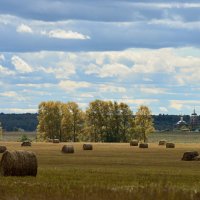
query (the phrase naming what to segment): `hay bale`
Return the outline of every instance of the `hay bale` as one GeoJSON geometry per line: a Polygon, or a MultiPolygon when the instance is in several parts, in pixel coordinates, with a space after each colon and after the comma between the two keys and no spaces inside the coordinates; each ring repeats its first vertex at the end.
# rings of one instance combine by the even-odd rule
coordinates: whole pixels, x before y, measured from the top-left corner
{"type": "Polygon", "coordinates": [[[165,140],[161,140],[160,142],[159,140],[159,145],[166,145],[166,141],[165,140]]]}
{"type": "Polygon", "coordinates": [[[7,149],[6,146],[0,146],[0,153],[4,153],[7,149]]]}
{"type": "Polygon", "coordinates": [[[53,139],[47,138],[46,142],[53,143],[53,139]]]}
{"type": "Polygon", "coordinates": [[[139,146],[139,148],[148,148],[148,143],[140,143],[139,146]]]}
{"type": "Polygon", "coordinates": [[[1,175],[6,176],[36,176],[37,174],[37,159],[35,153],[27,151],[5,151],[0,162],[0,169],[1,175]]]}
{"type": "Polygon", "coordinates": [[[92,144],[83,144],[83,150],[93,150],[93,148],[92,144]]]}
{"type": "Polygon", "coordinates": [[[195,157],[194,158],[195,161],[200,161],[200,156],[197,156],[195,157]]]}
{"type": "Polygon", "coordinates": [[[21,146],[31,146],[31,142],[29,141],[25,141],[21,143],[21,146]]]}
{"type": "Polygon", "coordinates": [[[166,143],[166,148],[175,148],[175,144],[173,143],[166,143]]]}
{"type": "Polygon", "coordinates": [[[60,143],[59,139],[53,139],[53,143],[60,143]]]}
{"type": "Polygon", "coordinates": [[[187,151],[189,152],[185,152],[183,155],[182,160],[186,161],[190,161],[195,160],[195,157],[199,156],[199,153],[196,151],[187,151]]]}
{"type": "Polygon", "coordinates": [[[138,140],[131,140],[130,142],[130,146],[138,146],[138,142],[139,144],[138,140]]]}
{"type": "Polygon", "coordinates": [[[62,148],[62,152],[65,153],[74,153],[74,147],[71,145],[64,145],[62,148]]]}

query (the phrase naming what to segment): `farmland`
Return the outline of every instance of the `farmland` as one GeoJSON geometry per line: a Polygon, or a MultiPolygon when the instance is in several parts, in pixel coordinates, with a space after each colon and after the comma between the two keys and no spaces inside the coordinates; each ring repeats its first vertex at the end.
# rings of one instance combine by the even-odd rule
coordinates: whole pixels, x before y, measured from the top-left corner
{"type": "Polygon", "coordinates": [[[21,147],[19,142],[6,142],[2,141],[0,145],[6,145],[9,150],[17,150],[21,149],[34,151],[38,159],[38,173],[37,177],[1,177],[0,186],[0,193],[1,199],[93,199],[177,199],[200,199],[200,162],[196,161],[181,161],[182,153],[189,150],[196,150],[200,152],[200,145],[195,143],[177,143],[175,149],[167,149],[163,146],[160,146],[156,143],[149,143],[149,149],[140,149],[137,147],[131,147],[126,143],[93,143],[94,151],[83,151],[82,148],[83,143],[74,143],[75,150],[75,154],[62,154],[61,149],[64,143],[60,144],[33,142],[32,147],[21,147]]]}

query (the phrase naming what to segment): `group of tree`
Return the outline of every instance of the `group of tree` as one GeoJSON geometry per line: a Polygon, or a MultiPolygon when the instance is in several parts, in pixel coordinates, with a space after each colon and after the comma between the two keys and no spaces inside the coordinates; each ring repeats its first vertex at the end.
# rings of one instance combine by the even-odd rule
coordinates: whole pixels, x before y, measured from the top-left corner
{"type": "MultiPolygon", "coordinates": [[[[14,114],[10,114],[0,113],[0,121],[2,125],[3,130],[6,131],[22,131],[22,130],[31,132],[32,131],[36,131],[38,124],[38,113],[32,113],[14,114]]],[[[152,115],[153,120],[155,129],[160,131],[167,130],[173,130],[176,123],[180,120],[180,116],[178,115],[172,115],[161,114],[157,115],[152,115]]],[[[189,125],[190,120],[190,116],[188,115],[184,115],[184,119],[189,125]]],[[[134,113],[133,118],[135,114],[136,113],[134,113]]]]}
{"type": "Polygon", "coordinates": [[[39,106],[38,115],[38,126],[37,128],[38,136],[43,139],[49,138],[53,139],[56,138],[62,141],[78,141],[111,142],[126,142],[134,138],[146,141],[148,133],[154,132],[152,116],[150,111],[148,107],[144,106],[140,106],[134,117],[131,109],[128,105],[124,103],[120,103],[109,101],[96,100],[91,102],[85,112],[81,110],[77,103],[73,102],[64,103],[51,101],[45,102],[41,102],[39,106]]]}
{"type": "Polygon", "coordinates": [[[3,130],[8,131],[17,131],[21,130],[28,131],[35,131],[38,124],[38,120],[37,118],[38,114],[36,112],[35,114],[31,113],[15,114],[14,113],[10,114],[0,113],[0,120],[3,130]]]}

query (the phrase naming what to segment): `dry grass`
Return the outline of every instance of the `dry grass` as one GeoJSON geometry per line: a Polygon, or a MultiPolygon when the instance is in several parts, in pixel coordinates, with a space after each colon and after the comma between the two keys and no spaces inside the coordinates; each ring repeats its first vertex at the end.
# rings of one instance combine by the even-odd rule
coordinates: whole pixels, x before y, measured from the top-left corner
{"type": "MultiPolygon", "coordinates": [[[[106,200],[111,199],[136,199],[141,200],[162,199],[175,200],[184,199],[200,199],[200,162],[193,161],[189,162],[181,161],[182,156],[185,151],[196,151],[200,152],[200,144],[176,144],[176,149],[167,149],[163,146],[159,146],[158,143],[149,143],[149,149],[131,148],[129,144],[93,144],[95,150],[91,151],[82,151],[83,143],[72,144],[76,150],[74,154],[62,154],[60,150],[65,143],[56,144],[50,143],[32,143],[32,147],[23,147],[23,150],[30,150],[36,153],[38,160],[38,174],[36,178],[30,177],[1,177],[0,186],[0,195],[2,199],[70,199],[74,200],[83,199],[102,199],[106,200]]],[[[7,146],[8,150],[21,150],[20,143],[14,142],[1,142],[1,145],[7,146]]]]}

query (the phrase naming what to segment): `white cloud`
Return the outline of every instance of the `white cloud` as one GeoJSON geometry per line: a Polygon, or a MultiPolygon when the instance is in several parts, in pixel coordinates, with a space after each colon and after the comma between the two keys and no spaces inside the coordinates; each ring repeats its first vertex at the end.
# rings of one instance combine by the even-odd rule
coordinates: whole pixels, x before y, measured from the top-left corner
{"type": "Polygon", "coordinates": [[[23,87],[38,88],[50,88],[56,86],[55,84],[48,83],[38,84],[34,84],[27,83],[23,84],[17,84],[15,85],[19,87],[23,87]]]}
{"type": "Polygon", "coordinates": [[[168,110],[166,107],[159,107],[160,111],[165,113],[169,111],[168,110]]]}
{"type": "Polygon", "coordinates": [[[33,72],[33,71],[32,67],[28,64],[22,59],[19,57],[15,55],[14,55],[11,60],[12,60],[12,64],[14,65],[16,70],[20,73],[29,73],[33,72]]]}
{"type": "Polygon", "coordinates": [[[153,88],[144,87],[141,87],[140,90],[142,93],[153,94],[167,94],[168,93],[165,88],[159,88],[153,87],[155,88],[151,87],[153,88]]]}
{"type": "Polygon", "coordinates": [[[99,91],[102,93],[110,92],[113,93],[126,93],[126,88],[118,86],[106,85],[107,84],[102,84],[100,85],[99,86],[99,91]]]}
{"type": "Polygon", "coordinates": [[[47,67],[49,68],[40,67],[39,69],[45,72],[46,73],[51,73],[56,75],[54,76],[58,79],[67,79],[72,75],[76,74],[76,69],[75,65],[64,60],[62,61],[58,63],[57,62],[55,67],[47,67]]]}
{"type": "Polygon", "coordinates": [[[200,29],[200,23],[199,21],[191,22],[185,22],[180,20],[166,19],[155,19],[151,21],[147,24],[159,25],[160,27],[160,25],[167,26],[171,28],[177,29],[178,28],[182,29],[191,30],[200,29]]]}
{"type": "Polygon", "coordinates": [[[18,94],[17,92],[13,91],[6,91],[8,92],[4,92],[0,93],[0,96],[9,98],[20,101],[24,101],[28,99],[18,94]]]}
{"type": "Polygon", "coordinates": [[[74,91],[81,88],[87,88],[91,86],[91,84],[87,82],[82,81],[78,82],[69,80],[63,80],[58,84],[59,86],[59,87],[67,92],[69,91],[70,92],[74,91]]]}
{"type": "Polygon", "coordinates": [[[105,64],[101,67],[98,66],[94,64],[91,64],[86,68],[85,73],[90,75],[91,74],[97,74],[97,76],[102,77],[100,78],[109,77],[124,77],[129,74],[131,73],[131,69],[125,65],[118,63],[113,63],[111,64],[105,64]]]}
{"type": "Polygon", "coordinates": [[[0,108],[1,112],[12,113],[38,113],[36,112],[39,110],[35,109],[30,108],[32,109],[28,108],[1,108],[1,110],[0,108]]]}
{"type": "Polygon", "coordinates": [[[33,33],[32,29],[27,25],[23,24],[22,24],[18,26],[16,30],[17,32],[22,33],[33,33]]]}
{"type": "Polygon", "coordinates": [[[170,107],[176,109],[176,110],[180,110],[185,108],[187,107],[191,107],[189,108],[196,106],[196,105],[200,105],[200,101],[196,100],[171,100],[169,101],[170,103],[170,107]]]}
{"type": "Polygon", "coordinates": [[[67,39],[77,39],[81,40],[90,39],[90,37],[86,35],[84,35],[80,33],[71,31],[72,30],[68,31],[67,31],[59,29],[54,29],[56,30],[52,30],[47,33],[48,32],[43,31],[42,33],[43,35],[47,34],[50,38],[67,39]]]}
{"type": "Polygon", "coordinates": [[[3,54],[0,54],[0,61],[3,60],[1,61],[5,61],[5,58],[3,54]]]}
{"type": "Polygon", "coordinates": [[[7,68],[2,66],[1,64],[0,67],[0,76],[4,75],[8,76],[11,75],[15,75],[15,72],[8,69],[7,68]]]}
{"type": "Polygon", "coordinates": [[[125,102],[129,104],[144,105],[150,105],[150,104],[159,102],[159,100],[157,99],[127,99],[129,98],[125,99],[127,98],[122,98],[121,101],[124,102],[125,102]]]}

